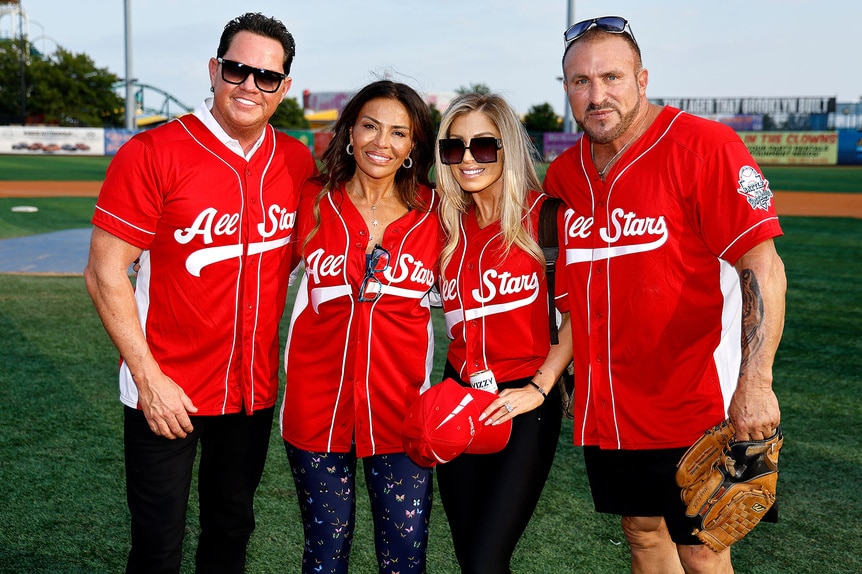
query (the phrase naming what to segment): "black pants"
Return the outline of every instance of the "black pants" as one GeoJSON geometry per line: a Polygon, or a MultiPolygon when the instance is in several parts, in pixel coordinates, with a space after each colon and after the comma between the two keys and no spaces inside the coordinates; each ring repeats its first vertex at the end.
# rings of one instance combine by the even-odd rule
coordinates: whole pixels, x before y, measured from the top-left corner
{"type": "Polygon", "coordinates": [[[261,478],[266,458],[274,412],[273,408],[257,411],[251,417],[242,413],[218,416],[190,417],[195,430],[185,438],[172,440],[152,434],[142,412],[126,407],[124,428],[127,498],[132,520],[132,546],[127,565],[126,573],[179,573],[189,494],[198,443],[201,448],[198,482],[200,532],[196,557],[196,573],[240,573],[244,571],[247,544],[254,528],[253,497],[261,478]]]}
{"type": "MultiPolygon", "coordinates": [[[[512,555],[536,507],[552,465],[558,443],[561,425],[561,401],[558,388],[554,387],[543,404],[535,410],[515,417],[509,442],[502,452],[482,455],[464,454],[449,463],[437,465],[437,480],[442,503],[449,522],[455,553],[463,573],[508,574],[512,555]]],[[[501,389],[524,386],[528,379],[497,384],[501,389]]],[[[459,380],[453,369],[448,365],[444,375],[459,380]]]]}

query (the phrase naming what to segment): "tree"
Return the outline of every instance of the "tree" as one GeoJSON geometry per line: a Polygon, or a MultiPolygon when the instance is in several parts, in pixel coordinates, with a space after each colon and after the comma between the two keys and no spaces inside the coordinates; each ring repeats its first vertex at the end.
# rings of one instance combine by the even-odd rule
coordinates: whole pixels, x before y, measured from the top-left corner
{"type": "Polygon", "coordinates": [[[433,102],[429,106],[429,111],[434,132],[436,133],[439,129],[442,119],[442,115],[433,102]]]}
{"type": "Polygon", "coordinates": [[[492,93],[490,88],[485,84],[479,83],[477,84],[472,84],[468,87],[461,86],[456,90],[456,94],[460,96],[470,93],[477,93],[487,95],[492,93]]]}
{"type": "MultiPolygon", "coordinates": [[[[104,126],[121,127],[123,123],[124,102],[114,91],[113,86],[119,78],[104,68],[97,68],[92,59],[85,54],[75,54],[59,47],[52,56],[45,56],[33,48],[25,69],[26,91],[26,112],[29,118],[37,118],[40,123],[79,127],[100,127],[104,126]]],[[[0,115],[14,115],[20,117],[20,49],[10,40],[0,40],[0,115]]]]}
{"type": "Polygon", "coordinates": [[[284,129],[305,129],[309,128],[309,123],[305,117],[303,109],[295,98],[285,98],[276,110],[276,111],[270,119],[270,122],[274,127],[284,129]]]}
{"type": "Polygon", "coordinates": [[[528,132],[548,132],[561,131],[562,127],[559,119],[550,103],[546,103],[532,106],[524,117],[523,121],[528,132]]]}
{"type": "Polygon", "coordinates": [[[0,122],[7,123],[12,121],[21,122],[21,82],[20,78],[21,58],[21,44],[8,39],[0,39],[0,122]]]}

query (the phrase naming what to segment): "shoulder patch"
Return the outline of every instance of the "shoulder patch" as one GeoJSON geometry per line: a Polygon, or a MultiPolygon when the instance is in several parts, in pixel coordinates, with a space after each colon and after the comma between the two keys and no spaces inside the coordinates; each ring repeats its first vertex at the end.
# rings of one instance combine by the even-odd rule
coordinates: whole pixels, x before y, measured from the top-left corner
{"type": "Polygon", "coordinates": [[[769,187],[769,183],[755,168],[745,165],[739,171],[738,182],[739,184],[738,193],[745,196],[752,209],[760,209],[767,211],[770,206],[770,201],[773,196],[773,194],[769,187]]]}

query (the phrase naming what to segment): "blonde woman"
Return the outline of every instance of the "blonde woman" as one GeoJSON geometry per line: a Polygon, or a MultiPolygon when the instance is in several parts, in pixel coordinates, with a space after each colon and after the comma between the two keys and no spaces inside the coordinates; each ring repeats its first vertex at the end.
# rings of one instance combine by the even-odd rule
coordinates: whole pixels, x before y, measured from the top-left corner
{"type": "Polygon", "coordinates": [[[559,345],[551,345],[548,324],[548,303],[544,272],[544,259],[536,240],[539,209],[545,198],[531,160],[532,145],[520,121],[506,101],[497,95],[466,94],[453,101],[441,120],[436,165],[438,192],[441,197],[441,222],[447,239],[441,255],[441,292],[450,342],[444,376],[499,395],[480,416],[480,424],[499,424],[512,419],[511,439],[502,451],[491,454],[465,454],[437,467],[439,489],[462,572],[506,573],[514,550],[535,509],[554,458],[561,424],[561,400],[555,382],[572,357],[568,314],[562,314],[559,345]]]}

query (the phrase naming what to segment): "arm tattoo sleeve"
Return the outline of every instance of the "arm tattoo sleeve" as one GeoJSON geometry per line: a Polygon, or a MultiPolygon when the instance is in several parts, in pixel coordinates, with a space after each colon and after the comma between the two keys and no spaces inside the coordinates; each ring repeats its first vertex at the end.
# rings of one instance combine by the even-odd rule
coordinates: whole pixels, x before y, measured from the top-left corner
{"type": "Polygon", "coordinates": [[[741,334],[742,356],[740,371],[740,376],[746,371],[752,356],[758,352],[763,343],[763,333],[761,328],[764,316],[764,305],[762,295],[754,272],[750,269],[744,269],[741,274],[742,306],[742,330],[741,334]]]}

